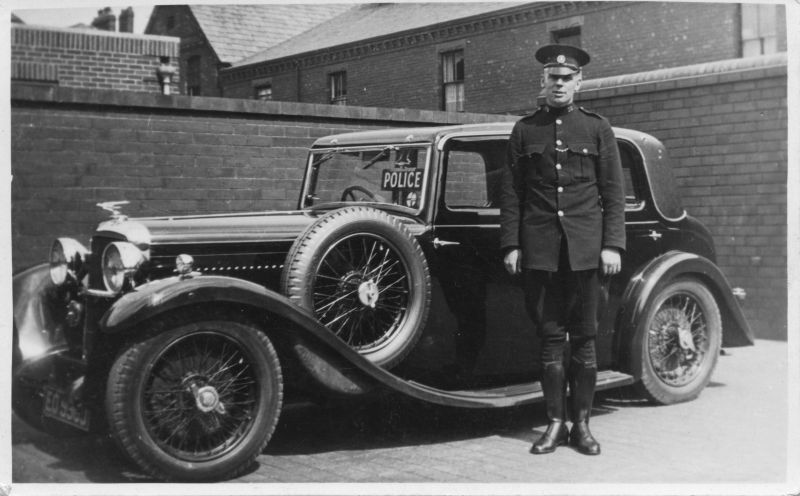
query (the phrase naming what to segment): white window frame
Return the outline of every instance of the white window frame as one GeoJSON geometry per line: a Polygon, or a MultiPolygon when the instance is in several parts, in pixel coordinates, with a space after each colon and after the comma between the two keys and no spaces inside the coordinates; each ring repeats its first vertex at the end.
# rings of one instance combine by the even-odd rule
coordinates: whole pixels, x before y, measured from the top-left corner
{"type": "Polygon", "coordinates": [[[443,110],[455,112],[465,112],[465,106],[464,84],[465,74],[465,60],[463,48],[450,50],[441,52],[440,56],[442,71],[443,110]]]}
{"type": "Polygon", "coordinates": [[[330,103],[334,105],[347,105],[347,73],[343,70],[328,73],[329,91],[329,95],[330,103]]]}

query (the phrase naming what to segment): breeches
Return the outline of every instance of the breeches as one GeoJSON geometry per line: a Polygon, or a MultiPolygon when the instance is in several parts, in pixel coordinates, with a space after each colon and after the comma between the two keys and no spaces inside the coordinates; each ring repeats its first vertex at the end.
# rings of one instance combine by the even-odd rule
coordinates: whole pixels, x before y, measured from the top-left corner
{"type": "Polygon", "coordinates": [[[573,360],[589,367],[597,365],[594,342],[597,331],[597,315],[600,288],[598,270],[572,271],[562,264],[558,272],[534,270],[525,270],[523,274],[527,310],[537,329],[537,333],[541,340],[541,357],[543,363],[562,361],[568,335],[571,345],[571,355],[573,360]]]}

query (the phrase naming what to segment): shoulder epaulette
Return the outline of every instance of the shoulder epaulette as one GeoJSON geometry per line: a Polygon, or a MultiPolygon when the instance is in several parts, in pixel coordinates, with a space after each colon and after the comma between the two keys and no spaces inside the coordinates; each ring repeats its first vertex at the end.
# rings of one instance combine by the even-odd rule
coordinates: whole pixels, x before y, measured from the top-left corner
{"type": "Polygon", "coordinates": [[[580,105],[579,110],[580,110],[587,115],[601,119],[604,119],[604,117],[597,113],[591,111],[581,106],[580,105]]]}

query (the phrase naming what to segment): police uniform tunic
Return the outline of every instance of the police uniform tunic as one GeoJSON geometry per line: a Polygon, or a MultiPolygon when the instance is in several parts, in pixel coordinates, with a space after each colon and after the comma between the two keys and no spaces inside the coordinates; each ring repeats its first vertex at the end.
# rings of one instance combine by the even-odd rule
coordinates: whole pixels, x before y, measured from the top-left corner
{"type": "Polygon", "coordinates": [[[522,248],[522,268],[556,272],[566,263],[559,256],[565,242],[569,268],[573,271],[598,269],[601,249],[609,247],[625,250],[623,174],[616,140],[611,126],[605,118],[574,105],[561,108],[544,106],[516,123],[509,140],[507,164],[501,195],[501,249],[522,248]]]}

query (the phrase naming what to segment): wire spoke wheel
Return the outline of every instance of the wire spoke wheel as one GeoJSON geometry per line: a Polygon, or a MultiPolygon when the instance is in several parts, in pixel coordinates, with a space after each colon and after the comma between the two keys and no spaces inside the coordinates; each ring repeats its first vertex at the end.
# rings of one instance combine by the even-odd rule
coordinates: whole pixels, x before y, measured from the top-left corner
{"type": "Polygon", "coordinates": [[[431,295],[430,275],[423,250],[405,225],[409,222],[372,207],[354,206],[333,210],[318,218],[294,243],[288,253],[281,282],[282,291],[297,305],[313,313],[322,324],[345,343],[374,364],[387,368],[397,366],[409,354],[420,338],[428,315],[431,295]]]}
{"type": "Polygon", "coordinates": [[[648,332],[650,336],[648,340],[649,356],[653,369],[661,380],[671,386],[682,386],[692,381],[700,371],[709,349],[709,330],[704,313],[698,302],[690,294],[683,293],[672,296],[663,303],[652,320],[648,332]]]}
{"type": "Polygon", "coordinates": [[[691,400],[698,396],[710,380],[717,361],[721,346],[722,329],[720,312],[713,295],[705,285],[696,279],[680,278],[663,285],[650,299],[642,320],[638,325],[632,345],[632,370],[641,377],[635,388],[644,396],[657,403],[667,404],[691,400]]]}
{"type": "Polygon", "coordinates": [[[320,321],[350,346],[359,351],[367,352],[380,347],[394,336],[406,318],[410,293],[409,272],[396,249],[379,236],[362,233],[349,236],[334,243],[323,256],[313,282],[313,308],[320,321]]]}
{"type": "Polygon", "coordinates": [[[151,323],[147,329],[153,336],[130,345],[114,362],[107,384],[106,408],[110,433],[123,450],[144,470],[158,479],[190,481],[220,480],[234,477],[252,465],[272,436],[280,414],[283,395],[283,380],[278,356],[267,335],[258,327],[231,314],[229,320],[223,320],[226,312],[199,309],[193,312],[178,312],[151,323]]]}
{"type": "Polygon", "coordinates": [[[250,359],[240,344],[225,336],[210,332],[183,337],[167,347],[155,361],[143,390],[143,417],[147,430],[162,449],[183,460],[202,461],[215,458],[229,450],[243,439],[252,426],[259,397],[256,376],[250,359]]]}

